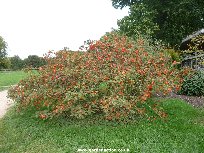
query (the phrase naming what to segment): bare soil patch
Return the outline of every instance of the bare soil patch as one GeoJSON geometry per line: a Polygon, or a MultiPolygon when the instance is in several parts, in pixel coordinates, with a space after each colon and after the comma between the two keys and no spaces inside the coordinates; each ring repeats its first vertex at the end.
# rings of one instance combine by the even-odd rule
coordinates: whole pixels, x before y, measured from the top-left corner
{"type": "Polygon", "coordinates": [[[12,106],[13,102],[12,100],[7,97],[7,92],[9,91],[5,90],[3,91],[1,91],[0,94],[0,118],[1,118],[5,115],[8,108],[12,106]]]}

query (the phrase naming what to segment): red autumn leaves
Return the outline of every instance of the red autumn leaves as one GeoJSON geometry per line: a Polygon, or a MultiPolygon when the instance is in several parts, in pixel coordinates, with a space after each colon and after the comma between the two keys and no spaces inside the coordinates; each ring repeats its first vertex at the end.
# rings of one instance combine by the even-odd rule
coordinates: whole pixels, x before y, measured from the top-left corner
{"type": "MultiPolygon", "coordinates": [[[[117,120],[129,118],[131,116],[144,115],[148,113],[148,110],[144,107],[149,104],[145,102],[156,92],[167,93],[175,88],[179,88],[182,78],[181,72],[175,69],[172,65],[169,57],[162,52],[162,47],[159,51],[156,47],[149,45],[147,40],[140,38],[138,40],[134,41],[124,36],[121,36],[114,33],[109,33],[100,40],[95,42],[91,43],[87,52],[71,52],[63,51],[59,52],[54,56],[50,52],[45,58],[48,64],[45,66],[39,69],[39,75],[31,77],[19,83],[17,87],[10,91],[10,97],[18,101],[21,107],[32,107],[36,108],[36,112],[39,113],[39,117],[43,119],[64,113],[68,116],[72,116],[78,118],[83,118],[89,115],[95,115],[98,113],[103,114],[105,119],[110,120],[117,120]]],[[[152,111],[161,113],[155,106],[152,111]]]]}

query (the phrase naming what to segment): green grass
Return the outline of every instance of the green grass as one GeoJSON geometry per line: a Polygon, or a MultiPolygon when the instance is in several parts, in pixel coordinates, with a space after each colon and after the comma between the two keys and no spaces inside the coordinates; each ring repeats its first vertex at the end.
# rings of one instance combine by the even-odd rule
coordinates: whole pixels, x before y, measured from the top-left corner
{"type": "Polygon", "coordinates": [[[17,84],[20,80],[26,78],[27,75],[28,74],[22,71],[6,71],[4,72],[0,72],[0,91],[6,89],[10,88],[9,87],[9,86],[17,84]]]}
{"type": "Polygon", "coordinates": [[[163,100],[163,105],[165,109],[169,114],[168,121],[164,121],[158,120],[152,123],[150,123],[145,120],[141,120],[137,122],[126,124],[128,125],[122,124],[110,123],[103,121],[90,122],[92,121],[90,119],[79,121],[70,120],[62,118],[54,119],[51,121],[42,121],[32,116],[32,113],[28,112],[16,113],[13,108],[8,112],[4,118],[0,120],[0,152],[7,153],[18,153],[22,152],[33,153],[73,153],[77,152],[77,149],[84,148],[89,149],[100,148],[109,149],[107,148],[118,149],[129,149],[129,152],[160,153],[173,153],[171,152],[180,153],[200,153],[204,151],[204,111],[201,109],[196,109],[180,100],[173,99],[163,100]]]}

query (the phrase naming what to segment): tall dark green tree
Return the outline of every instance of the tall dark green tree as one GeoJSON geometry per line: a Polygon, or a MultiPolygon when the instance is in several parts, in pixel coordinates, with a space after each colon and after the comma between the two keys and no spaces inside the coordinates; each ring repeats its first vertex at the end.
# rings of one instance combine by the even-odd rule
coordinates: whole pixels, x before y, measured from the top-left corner
{"type": "Polygon", "coordinates": [[[7,48],[7,44],[1,36],[0,37],[0,58],[4,58],[7,54],[6,49],[7,48]]]}
{"type": "Polygon", "coordinates": [[[180,44],[183,38],[195,31],[196,31],[204,27],[204,0],[179,0],[181,1],[175,0],[112,0],[112,3],[115,8],[122,8],[126,6],[130,6],[129,16],[125,17],[118,22],[119,30],[129,36],[133,36],[139,32],[142,33],[147,34],[154,38],[162,40],[166,43],[170,44],[171,46],[175,46],[180,44]]]}
{"type": "Polygon", "coordinates": [[[24,60],[24,65],[28,67],[38,68],[46,64],[45,60],[43,58],[36,55],[30,55],[25,59],[24,60]]]}
{"type": "Polygon", "coordinates": [[[10,57],[11,67],[11,69],[15,70],[19,70],[23,69],[24,64],[22,59],[17,55],[16,55],[12,57],[10,57]]]}
{"type": "Polygon", "coordinates": [[[6,58],[7,52],[6,53],[7,45],[7,44],[1,36],[0,37],[0,69],[5,68],[9,67],[8,66],[8,59],[6,58]]]}

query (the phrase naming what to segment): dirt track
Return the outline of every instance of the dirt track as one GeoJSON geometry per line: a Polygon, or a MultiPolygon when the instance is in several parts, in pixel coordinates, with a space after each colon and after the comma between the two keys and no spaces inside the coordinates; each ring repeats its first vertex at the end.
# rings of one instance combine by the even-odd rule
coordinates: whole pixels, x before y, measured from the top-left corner
{"type": "Polygon", "coordinates": [[[5,91],[1,91],[0,94],[0,118],[2,118],[6,113],[7,110],[11,105],[12,107],[13,101],[8,98],[7,97],[7,90],[3,90],[5,91]]]}

